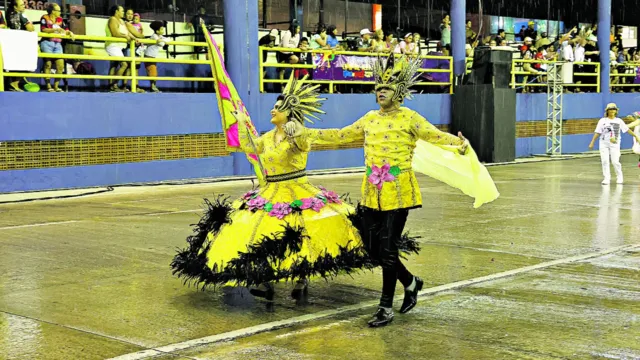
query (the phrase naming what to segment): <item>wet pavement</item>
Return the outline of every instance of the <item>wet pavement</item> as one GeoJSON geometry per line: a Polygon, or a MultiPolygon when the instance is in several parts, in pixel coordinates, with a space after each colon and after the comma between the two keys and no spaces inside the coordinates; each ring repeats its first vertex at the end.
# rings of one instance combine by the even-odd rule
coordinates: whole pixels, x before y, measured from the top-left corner
{"type": "MultiPolygon", "coordinates": [[[[471,199],[433,180],[420,177],[425,207],[411,213],[407,227],[414,235],[421,235],[422,253],[409,259],[408,268],[425,279],[425,288],[444,286],[442,291],[422,297],[417,308],[407,315],[396,314],[395,322],[387,328],[371,330],[364,326],[380,293],[380,270],[311,283],[309,303],[297,306],[289,297],[291,284],[279,283],[275,306],[271,309],[242,290],[199,292],[171,276],[169,263],[199,217],[203,197],[222,192],[237,197],[251,186],[249,181],[202,185],[117,188],[115,192],[72,199],[0,205],[0,359],[101,359],[119,356],[123,358],[274,359],[381,359],[389,358],[472,359],[640,358],[640,246],[640,198],[640,179],[635,156],[624,155],[623,163],[627,184],[602,187],[598,157],[489,167],[502,195],[497,201],[474,211],[471,199]],[[448,289],[448,284],[512,270],[516,274],[448,289]],[[204,338],[204,344],[233,331],[250,336],[193,347],[189,340],[204,338]],[[309,321],[253,335],[257,326],[276,327],[306,314],[309,321]],[[556,260],[557,264],[536,269],[526,267],[556,260]],[[585,254],[594,256],[575,262],[566,259],[585,254]],[[611,248],[618,251],[598,256],[611,248]],[[155,347],[160,351],[139,353],[155,347]]],[[[361,174],[313,177],[312,181],[357,199],[361,174]]]]}

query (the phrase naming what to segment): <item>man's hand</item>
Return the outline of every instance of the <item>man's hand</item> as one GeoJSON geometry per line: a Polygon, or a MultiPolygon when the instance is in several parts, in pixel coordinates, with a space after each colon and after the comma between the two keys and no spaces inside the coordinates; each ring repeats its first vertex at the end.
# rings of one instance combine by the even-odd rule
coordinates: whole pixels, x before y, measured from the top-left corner
{"type": "Polygon", "coordinates": [[[303,130],[303,126],[297,121],[293,120],[286,123],[284,128],[285,134],[289,137],[297,137],[301,135],[303,130]]]}
{"type": "Polygon", "coordinates": [[[589,147],[590,150],[593,150],[594,146],[594,144],[595,143],[591,142],[588,147],[589,147]]]}
{"type": "Polygon", "coordinates": [[[467,154],[469,146],[470,145],[468,140],[465,138],[461,132],[458,132],[458,136],[463,142],[463,143],[460,148],[459,151],[460,154],[463,155],[467,154]]]}

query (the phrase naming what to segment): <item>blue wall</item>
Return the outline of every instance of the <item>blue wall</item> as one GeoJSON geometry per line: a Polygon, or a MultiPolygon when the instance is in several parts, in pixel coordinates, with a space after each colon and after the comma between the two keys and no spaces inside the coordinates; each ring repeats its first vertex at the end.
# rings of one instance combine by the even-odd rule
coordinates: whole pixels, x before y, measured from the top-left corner
{"type": "MultiPolygon", "coordinates": [[[[218,133],[222,131],[215,93],[192,94],[169,93],[157,94],[59,93],[6,93],[0,93],[0,141],[23,140],[68,139],[110,137],[218,133]]],[[[11,171],[0,171],[0,192],[4,192],[99,186],[128,183],[238,175],[251,175],[247,168],[234,166],[234,156],[138,163],[11,171]]],[[[328,114],[321,116],[322,121],[309,126],[321,128],[341,127],[352,123],[367,112],[376,107],[374,96],[358,94],[327,94],[324,108],[328,114]]],[[[604,102],[600,94],[570,94],[564,96],[564,119],[592,119],[602,117],[604,102]]],[[[425,115],[433,124],[449,124],[451,114],[449,94],[418,95],[406,105],[425,115]]],[[[314,152],[309,155],[309,170],[361,166],[363,162],[363,149],[314,152]]],[[[518,94],[517,99],[517,121],[543,121],[546,117],[546,94],[518,94]]],[[[252,119],[260,131],[270,130],[269,114],[278,94],[260,94],[257,112],[252,119]]],[[[516,139],[517,157],[545,153],[545,137],[516,139]]],[[[640,109],[639,96],[634,94],[611,94],[609,100],[617,103],[624,115],[640,109]]],[[[564,136],[563,151],[569,153],[586,151],[592,134],[564,136]]],[[[623,139],[623,148],[631,147],[630,136],[623,139]]],[[[240,162],[245,161],[239,153],[240,162]]]]}

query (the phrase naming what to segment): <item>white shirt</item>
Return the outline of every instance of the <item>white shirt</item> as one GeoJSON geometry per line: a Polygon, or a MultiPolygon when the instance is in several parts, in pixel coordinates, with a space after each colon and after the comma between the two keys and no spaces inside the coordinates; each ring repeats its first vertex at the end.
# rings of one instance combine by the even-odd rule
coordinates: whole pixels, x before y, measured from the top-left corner
{"type": "Polygon", "coordinates": [[[620,147],[620,138],[621,134],[629,131],[628,127],[622,119],[618,118],[610,119],[606,117],[600,119],[597,125],[595,132],[600,134],[600,142],[610,143],[613,147],[620,147]]]}
{"type": "Polygon", "coordinates": [[[574,52],[574,56],[575,62],[584,62],[585,60],[585,49],[584,47],[580,45],[576,45],[574,52]]]}
{"type": "MultiPolygon", "coordinates": [[[[289,30],[282,32],[280,47],[291,48],[298,48],[299,43],[301,38],[299,33],[294,36],[292,34],[289,30]]],[[[282,52],[286,54],[292,53],[290,52],[282,52]]]]}
{"type": "Polygon", "coordinates": [[[566,41],[562,43],[562,50],[563,60],[573,62],[574,60],[574,54],[573,49],[571,45],[568,41],[566,41]]]}
{"type": "Polygon", "coordinates": [[[158,35],[154,33],[151,37],[152,40],[161,40],[161,41],[158,45],[158,43],[151,45],[148,46],[145,51],[144,55],[147,57],[154,58],[158,57],[158,55],[160,51],[165,45],[166,38],[163,36],[158,35]]]}

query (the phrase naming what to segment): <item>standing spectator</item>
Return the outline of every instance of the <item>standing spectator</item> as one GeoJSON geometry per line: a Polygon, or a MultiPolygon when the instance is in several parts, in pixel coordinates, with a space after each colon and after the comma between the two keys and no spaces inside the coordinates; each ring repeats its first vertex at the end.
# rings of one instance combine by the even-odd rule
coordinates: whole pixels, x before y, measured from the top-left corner
{"type": "MultiPolygon", "coordinates": [[[[73,33],[69,30],[68,26],[61,16],[61,9],[58,4],[52,3],[47,8],[47,13],[41,17],[40,24],[40,31],[44,33],[53,34],[69,35],[73,37],[73,33]]],[[[63,54],[62,39],[58,38],[43,38],[40,44],[42,53],[53,54],[63,54]]],[[[45,77],[48,92],[64,92],[59,88],[60,78],[55,78],[53,89],[51,86],[50,79],[45,77]]],[[[52,58],[45,58],[44,63],[43,72],[48,75],[51,72],[52,64],[52,58]]],[[[64,71],[64,67],[65,63],[64,59],[56,59],[56,73],[61,75],[64,71]]]]}
{"type": "Polygon", "coordinates": [[[451,22],[449,14],[445,15],[440,26],[441,36],[441,40],[442,46],[446,48],[451,42],[451,22]]]}
{"type": "Polygon", "coordinates": [[[475,40],[477,36],[477,34],[473,31],[472,26],[472,22],[471,20],[467,20],[465,34],[466,39],[467,39],[469,44],[472,44],[475,40]]]}
{"type": "Polygon", "coordinates": [[[535,22],[532,20],[528,22],[528,26],[527,29],[524,30],[524,36],[525,38],[528,37],[532,39],[533,41],[537,40],[538,36],[538,34],[536,30],[535,29],[535,22]]]}
{"type": "Polygon", "coordinates": [[[504,29],[500,29],[499,28],[497,37],[495,39],[496,44],[501,44],[503,40],[506,40],[506,33],[504,29]]]}
{"type": "MultiPolygon", "coordinates": [[[[137,39],[144,39],[144,34],[142,28],[142,24],[135,25],[135,21],[136,15],[138,15],[138,20],[140,17],[138,14],[135,13],[133,9],[127,9],[125,15],[124,21],[127,28],[132,38],[137,39]]],[[[135,53],[131,55],[131,49],[130,44],[125,48],[123,52],[126,57],[132,56],[144,56],[144,47],[140,44],[136,44],[135,53]]],[[[130,66],[125,72],[125,76],[130,76],[132,70],[130,66]]],[[[141,88],[137,88],[137,93],[144,93],[145,91],[141,88]]],[[[140,63],[136,63],[135,70],[139,70],[141,65],[140,63]]],[[[128,81],[124,80],[125,91],[129,91],[126,88],[128,81]]]]}
{"type": "MultiPolygon", "coordinates": [[[[198,13],[191,20],[189,25],[193,30],[195,34],[194,38],[195,42],[206,42],[206,40],[202,27],[204,24],[207,28],[214,25],[212,18],[206,14],[206,9],[203,5],[198,7],[198,13]]],[[[196,53],[205,52],[207,48],[201,47],[194,47],[194,50],[196,53]]]]}
{"type": "Polygon", "coordinates": [[[3,29],[7,27],[6,24],[5,20],[1,11],[0,12],[0,29],[3,29]]]}
{"type": "MultiPolygon", "coordinates": [[[[154,32],[150,39],[156,41],[156,43],[147,47],[145,51],[145,57],[152,58],[157,58],[161,49],[167,45],[168,41],[164,36],[166,27],[166,23],[162,21],[155,21],[150,24],[150,27],[154,32]]],[[[153,77],[158,77],[157,64],[154,62],[147,62],[145,66],[148,76],[153,77]]],[[[159,93],[161,91],[156,87],[157,80],[151,80],[150,83],[151,84],[150,88],[151,92],[159,93]]]]}
{"type": "Polygon", "coordinates": [[[535,46],[535,47],[539,49],[540,48],[543,46],[548,45],[552,42],[549,40],[547,32],[543,32],[541,35],[541,38],[536,41],[535,46]]]}
{"type": "MultiPolygon", "coordinates": [[[[288,30],[287,30],[282,33],[280,47],[296,49],[299,45],[301,37],[300,28],[296,21],[293,21],[288,30]]],[[[282,52],[277,53],[278,61],[280,63],[284,63],[297,64],[299,61],[299,57],[292,52],[280,51],[282,52]]],[[[280,70],[279,77],[280,79],[284,79],[285,74],[285,70],[284,68],[280,70]]]]}
{"type": "MultiPolygon", "coordinates": [[[[126,48],[129,41],[133,41],[133,37],[127,28],[123,19],[125,15],[124,8],[118,5],[114,5],[110,10],[109,14],[111,15],[106,26],[106,36],[124,39],[128,42],[107,42],[105,44],[105,49],[109,56],[118,57],[124,57],[124,52],[122,51],[126,48]]],[[[125,61],[111,61],[109,75],[123,76],[128,68],[128,63],[125,61]]],[[[119,80],[110,80],[110,92],[122,92],[123,90],[118,87],[119,80]]]]}
{"type": "MultiPolygon", "coordinates": [[[[26,31],[33,32],[35,29],[33,25],[23,14],[25,10],[25,5],[23,0],[14,0],[8,5],[8,9],[6,11],[6,19],[9,29],[26,31]]],[[[9,86],[11,91],[24,92],[20,87],[20,78],[9,78],[9,86]]]]}
{"type": "Polygon", "coordinates": [[[516,37],[521,41],[523,41],[526,36],[525,37],[526,26],[523,25],[520,30],[518,34],[516,34],[516,37]]]}
{"type": "Polygon", "coordinates": [[[360,38],[358,41],[357,46],[357,50],[360,52],[370,52],[372,49],[371,33],[368,28],[367,30],[366,28],[360,31],[360,38]]]}
{"type": "Polygon", "coordinates": [[[327,30],[328,40],[327,38],[327,43],[331,49],[335,49],[340,47],[340,44],[338,38],[337,40],[338,31],[335,25],[330,25],[327,30]]]}
{"type": "MultiPolygon", "coordinates": [[[[266,35],[259,39],[259,46],[262,47],[268,47],[272,48],[275,47],[275,42],[278,34],[278,30],[276,29],[271,29],[269,33],[269,34],[266,35]]],[[[263,62],[266,62],[268,56],[268,52],[267,50],[263,50],[262,55],[263,62]]]]}

